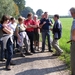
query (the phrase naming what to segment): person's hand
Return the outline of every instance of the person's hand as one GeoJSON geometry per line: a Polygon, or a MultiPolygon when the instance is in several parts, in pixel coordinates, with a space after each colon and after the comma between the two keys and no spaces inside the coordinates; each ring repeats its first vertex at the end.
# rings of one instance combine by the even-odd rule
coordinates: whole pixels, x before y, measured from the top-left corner
{"type": "Polygon", "coordinates": [[[75,41],[75,36],[72,36],[72,40],[75,41]]]}
{"type": "Polygon", "coordinates": [[[53,23],[49,22],[50,25],[53,23]]]}
{"type": "Polygon", "coordinates": [[[18,40],[19,44],[21,41],[19,37],[18,40]]]}
{"type": "Polygon", "coordinates": [[[30,23],[28,23],[28,27],[31,27],[30,23]]]}
{"type": "Polygon", "coordinates": [[[42,33],[39,32],[38,34],[40,35],[42,33]]]}
{"type": "Polygon", "coordinates": [[[31,23],[28,23],[28,27],[30,24],[31,23]]]}
{"type": "Polygon", "coordinates": [[[24,25],[25,28],[28,28],[26,27],[28,26],[24,25]]]}
{"type": "Polygon", "coordinates": [[[54,31],[52,30],[54,29],[50,28],[51,31],[54,31]]]}
{"type": "Polygon", "coordinates": [[[43,25],[47,23],[45,22],[43,22],[43,25]]]}
{"type": "Polygon", "coordinates": [[[52,27],[53,24],[50,22],[49,23],[52,27]]]}

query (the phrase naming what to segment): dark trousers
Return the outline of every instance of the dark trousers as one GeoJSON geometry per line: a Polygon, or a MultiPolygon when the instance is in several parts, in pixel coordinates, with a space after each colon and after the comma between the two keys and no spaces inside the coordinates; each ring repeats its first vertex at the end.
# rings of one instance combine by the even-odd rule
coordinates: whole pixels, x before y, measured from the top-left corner
{"type": "Polygon", "coordinates": [[[19,48],[18,44],[17,43],[17,36],[13,36],[13,42],[14,42],[13,46],[14,50],[15,48],[19,48]]]}
{"type": "Polygon", "coordinates": [[[7,42],[7,46],[6,44],[7,50],[7,54],[8,56],[7,57],[6,66],[10,65],[11,59],[13,55],[13,45],[10,39],[10,37],[7,42]]]}
{"type": "Polygon", "coordinates": [[[3,46],[3,41],[0,41],[1,49],[0,59],[3,60],[4,55],[3,46]]]}
{"type": "Polygon", "coordinates": [[[27,30],[27,34],[30,40],[30,48],[31,52],[34,52],[33,46],[34,36],[34,32],[28,32],[27,30]]]}
{"type": "Polygon", "coordinates": [[[45,49],[45,44],[46,38],[47,36],[48,46],[49,52],[51,50],[50,39],[50,31],[46,30],[43,30],[42,33],[42,51],[46,50],[45,49]]]}

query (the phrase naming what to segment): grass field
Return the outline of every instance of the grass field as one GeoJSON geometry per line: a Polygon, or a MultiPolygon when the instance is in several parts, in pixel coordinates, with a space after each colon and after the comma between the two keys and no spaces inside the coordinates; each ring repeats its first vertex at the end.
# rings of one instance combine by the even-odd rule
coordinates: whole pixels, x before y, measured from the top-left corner
{"type": "Polygon", "coordinates": [[[72,22],[73,19],[71,18],[60,18],[61,21],[63,26],[63,34],[61,39],[60,40],[60,46],[64,51],[63,55],[60,57],[61,59],[65,61],[69,68],[70,68],[70,44],[65,43],[70,40],[70,33],[72,22]]]}

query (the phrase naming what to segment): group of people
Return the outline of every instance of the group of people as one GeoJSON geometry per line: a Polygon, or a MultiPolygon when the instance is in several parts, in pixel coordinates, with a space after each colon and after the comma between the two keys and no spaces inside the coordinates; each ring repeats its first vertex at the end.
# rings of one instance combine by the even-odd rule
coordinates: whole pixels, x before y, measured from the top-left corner
{"type": "Polygon", "coordinates": [[[41,19],[39,20],[37,15],[33,15],[32,13],[28,13],[27,18],[25,18],[21,16],[17,19],[19,20],[15,20],[15,18],[7,16],[8,15],[3,15],[1,19],[0,26],[0,37],[1,53],[0,60],[3,61],[4,61],[4,57],[5,55],[6,63],[6,70],[11,70],[10,65],[15,65],[11,60],[13,56],[13,53],[17,47],[18,51],[19,50],[22,57],[25,57],[25,53],[29,55],[31,55],[35,53],[36,51],[37,50],[43,52],[44,52],[45,48],[45,44],[46,38],[47,36],[48,48],[49,52],[53,52],[52,47],[52,46],[54,47],[56,51],[54,55],[53,53],[53,56],[60,56],[63,52],[63,51],[59,46],[59,42],[58,42],[62,35],[62,25],[59,19],[59,15],[58,14],[54,15],[54,19],[53,17],[55,24],[54,22],[54,26],[52,21],[49,17],[48,12],[44,12],[41,16],[41,19]],[[42,37],[42,51],[39,46],[40,46],[39,42],[40,43],[39,39],[40,41],[39,37],[40,39],[40,32],[42,36],[41,39],[42,37]],[[50,31],[51,32],[53,33],[53,42],[51,39],[50,31]]]}

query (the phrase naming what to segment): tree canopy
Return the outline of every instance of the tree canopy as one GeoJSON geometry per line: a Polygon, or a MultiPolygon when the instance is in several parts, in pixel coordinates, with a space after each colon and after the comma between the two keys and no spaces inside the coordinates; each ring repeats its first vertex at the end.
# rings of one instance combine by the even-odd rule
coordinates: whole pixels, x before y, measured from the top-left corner
{"type": "Polygon", "coordinates": [[[24,7],[26,8],[22,11],[21,15],[24,17],[27,17],[27,14],[30,12],[34,14],[35,14],[32,8],[30,7],[24,7]]]}
{"type": "Polygon", "coordinates": [[[14,0],[14,1],[17,5],[19,9],[20,15],[21,13],[25,8],[26,1],[24,0],[14,0]]]}
{"type": "Polygon", "coordinates": [[[7,14],[12,16],[18,15],[20,13],[18,12],[18,7],[15,4],[13,0],[0,0],[0,18],[2,15],[7,14]],[[16,10],[17,10],[17,13],[16,13],[16,10]],[[16,6],[16,8],[15,7],[16,6]],[[15,5],[15,6],[14,5],[15,5]],[[17,8],[17,9],[16,8],[17,8]],[[16,14],[15,13],[16,13],[16,14]]]}
{"type": "Polygon", "coordinates": [[[43,11],[42,9],[38,9],[36,12],[36,16],[37,15],[40,17],[42,15],[43,11]]]}

